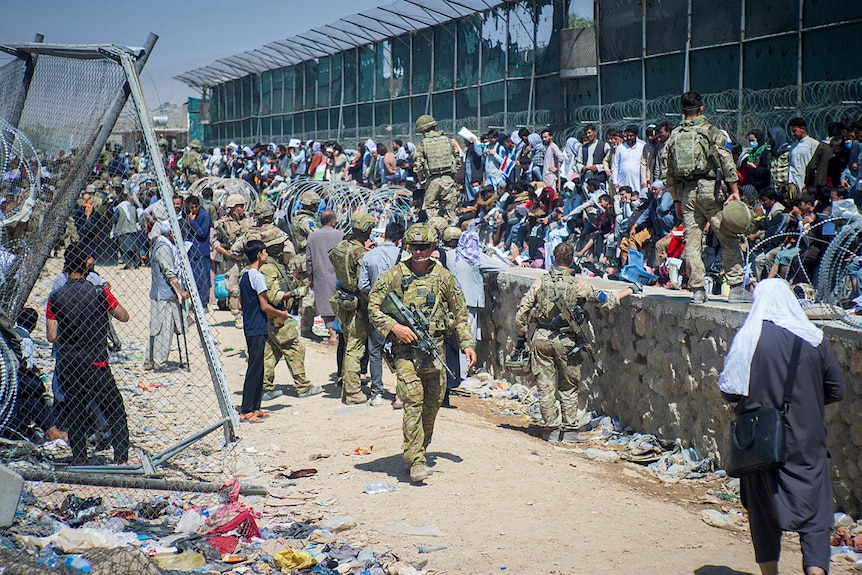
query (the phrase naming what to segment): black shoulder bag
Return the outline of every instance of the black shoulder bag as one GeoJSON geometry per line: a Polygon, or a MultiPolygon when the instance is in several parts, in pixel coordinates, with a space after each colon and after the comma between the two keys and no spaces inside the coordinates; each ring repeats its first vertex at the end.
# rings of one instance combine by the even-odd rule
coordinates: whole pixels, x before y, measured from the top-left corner
{"type": "Polygon", "coordinates": [[[785,383],[781,409],[769,408],[762,408],[738,415],[736,421],[731,422],[731,439],[730,462],[726,469],[729,476],[741,477],[749,474],[782,466],[786,460],[785,425],[785,416],[791,400],[802,343],[801,338],[795,337],[785,383]]]}

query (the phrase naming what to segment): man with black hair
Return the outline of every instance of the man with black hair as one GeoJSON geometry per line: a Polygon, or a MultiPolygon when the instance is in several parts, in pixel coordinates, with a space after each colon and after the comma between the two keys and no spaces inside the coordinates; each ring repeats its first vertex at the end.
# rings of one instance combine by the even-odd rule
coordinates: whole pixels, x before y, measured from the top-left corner
{"type": "Polygon", "coordinates": [[[65,269],[69,278],[64,286],[49,297],[46,312],[47,341],[60,344],[56,370],[60,373],[69,417],[67,422],[74,465],[85,465],[87,461],[86,439],[92,425],[90,402],[100,409],[109,424],[115,464],[123,464],[128,460],[129,436],[125,407],[108,363],[107,341],[110,315],[122,322],[129,322],[129,314],[106,286],[96,290],[86,279],[90,254],[82,243],[73,243],[65,251],[65,269]]]}
{"type": "MultiPolygon", "coordinates": [[[[367,295],[371,290],[380,274],[390,269],[399,263],[403,255],[400,244],[404,234],[404,228],[400,223],[392,222],[387,225],[381,242],[365,254],[361,261],[360,266],[358,285],[360,292],[367,295]]],[[[384,336],[372,326],[369,326],[368,341],[369,367],[371,378],[371,394],[368,402],[372,407],[382,404],[383,386],[383,367],[382,352],[385,341],[384,336]]]]}

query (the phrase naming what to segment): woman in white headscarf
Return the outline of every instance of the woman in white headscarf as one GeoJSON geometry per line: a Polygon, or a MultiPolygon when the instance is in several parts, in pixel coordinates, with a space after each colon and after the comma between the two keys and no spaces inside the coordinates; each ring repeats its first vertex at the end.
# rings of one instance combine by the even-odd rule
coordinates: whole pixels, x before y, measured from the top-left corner
{"type": "Polygon", "coordinates": [[[830,461],[826,444],[825,405],[843,399],[844,387],[842,372],[829,342],[805,314],[788,284],[781,278],[763,280],[757,286],[749,315],[733,341],[719,380],[719,388],[726,399],[737,403],[735,413],[740,414],[763,408],[781,409],[787,373],[795,373],[795,381],[786,415],[786,463],[778,468],[749,474],[741,478],[741,499],[748,512],[755,559],[764,575],[777,574],[782,531],[799,532],[805,574],[827,574],[830,560],[830,541],[833,513],[830,461]],[[789,366],[794,342],[799,337],[802,341],[798,364],[789,366]]]}

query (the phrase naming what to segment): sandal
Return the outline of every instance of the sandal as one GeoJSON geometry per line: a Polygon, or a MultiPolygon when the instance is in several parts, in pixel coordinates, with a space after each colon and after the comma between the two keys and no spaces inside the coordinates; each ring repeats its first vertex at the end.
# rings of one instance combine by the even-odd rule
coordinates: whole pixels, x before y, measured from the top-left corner
{"type": "Polygon", "coordinates": [[[259,418],[266,418],[270,416],[271,415],[262,410],[257,410],[252,413],[259,418]]]}
{"type": "Polygon", "coordinates": [[[256,416],[254,412],[250,412],[245,414],[241,414],[239,418],[241,422],[242,421],[253,423],[262,423],[264,420],[256,416]]]}

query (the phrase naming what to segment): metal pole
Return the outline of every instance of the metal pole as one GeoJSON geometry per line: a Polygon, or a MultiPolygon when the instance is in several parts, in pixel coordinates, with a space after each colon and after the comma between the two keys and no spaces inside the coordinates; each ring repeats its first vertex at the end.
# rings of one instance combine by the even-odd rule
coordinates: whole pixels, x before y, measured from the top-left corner
{"type": "MultiPolygon", "coordinates": [[[[9,116],[6,120],[17,129],[29,91],[33,76],[35,72],[38,56],[31,53],[20,51],[17,58],[25,60],[25,68],[22,80],[22,86],[15,103],[9,116]]],[[[42,43],[44,40],[44,35],[40,34],[35,34],[34,43],[42,43]]]]}
{"type": "MultiPolygon", "coordinates": [[[[26,253],[21,270],[42,270],[51,253],[58,238],[65,228],[59,225],[68,218],[78,198],[78,193],[96,162],[131,92],[127,81],[123,88],[104,117],[101,128],[91,143],[89,157],[79,165],[78,173],[67,179],[66,186],[55,198],[53,212],[63,217],[53,226],[43,226],[40,231],[46,236],[40,244],[40,250],[33,250],[26,253]]],[[[10,306],[10,317],[17,317],[38,278],[38,274],[29,274],[24,276],[22,285],[10,306]]],[[[157,35],[150,33],[135,63],[135,67],[138,73],[142,70],[158,39],[157,35]]]]}
{"type": "Polygon", "coordinates": [[[692,41],[692,0],[688,0],[687,5],[687,25],[686,34],[687,32],[684,60],[684,68],[683,93],[690,91],[690,56],[692,41]]]}
{"type": "Polygon", "coordinates": [[[599,137],[607,141],[603,124],[602,99],[601,64],[601,28],[599,0],[595,0],[593,5],[594,7],[594,19],[596,31],[596,65],[597,93],[599,116],[598,121],[599,137]]]}
{"type": "MultiPolygon", "coordinates": [[[[26,481],[41,481],[94,486],[99,486],[119,488],[144,489],[206,493],[216,493],[221,489],[222,485],[210,482],[159,479],[131,476],[109,476],[105,475],[47,471],[34,469],[22,469],[17,470],[26,481]]],[[[240,494],[266,496],[267,492],[265,487],[253,485],[243,485],[240,489],[240,494]]]]}
{"type": "MultiPolygon", "coordinates": [[[[229,444],[236,440],[235,430],[239,424],[238,416],[232,404],[224,373],[219,362],[214,340],[205,319],[205,312],[196,286],[189,258],[185,250],[178,250],[182,267],[189,282],[188,288],[197,319],[196,323],[222,415],[225,419],[224,426],[225,443],[229,444]]],[[[145,142],[149,150],[159,150],[146,106],[140,81],[130,56],[124,52],[119,52],[119,60],[126,72],[131,95],[136,106],[145,142]]],[[[183,238],[173,207],[170,193],[173,189],[168,181],[160,153],[153,154],[152,163],[159,185],[160,191],[171,225],[175,238],[183,238]]]]}

